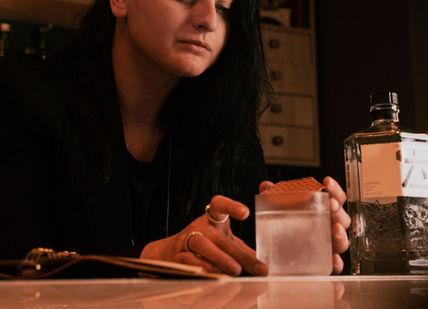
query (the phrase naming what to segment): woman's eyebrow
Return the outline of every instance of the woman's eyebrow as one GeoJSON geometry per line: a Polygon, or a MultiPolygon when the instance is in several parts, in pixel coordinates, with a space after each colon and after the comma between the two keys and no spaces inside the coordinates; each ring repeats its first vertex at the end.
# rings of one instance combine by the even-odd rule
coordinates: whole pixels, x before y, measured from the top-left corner
{"type": "Polygon", "coordinates": [[[228,8],[230,8],[234,0],[218,0],[217,3],[218,4],[220,4],[226,6],[228,8]]]}

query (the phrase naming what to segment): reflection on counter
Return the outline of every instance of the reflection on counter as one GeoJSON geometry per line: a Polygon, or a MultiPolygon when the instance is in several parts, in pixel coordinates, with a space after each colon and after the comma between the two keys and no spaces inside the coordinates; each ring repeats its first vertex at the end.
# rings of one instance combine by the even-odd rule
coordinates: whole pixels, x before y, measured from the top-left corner
{"type": "Polygon", "coordinates": [[[342,299],[345,303],[352,304],[352,308],[359,308],[363,309],[372,308],[428,308],[428,277],[425,277],[425,281],[372,281],[346,282],[346,289],[342,299]]]}
{"type": "Polygon", "coordinates": [[[324,308],[377,308],[428,308],[428,276],[391,277],[328,276],[326,277],[280,277],[258,278],[241,278],[217,281],[205,280],[81,280],[65,280],[0,282],[0,308],[53,308],[60,307],[83,308],[210,308],[324,308]]]}
{"type": "Polygon", "coordinates": [[[269,285],[268,291],[259,297],[257,303],[257,308],[261,308],[265,309],[272,308],[283,308],[287,307],[292,308],[313,309],[324,308],[334,308],[335,302],[335,297],[334,293],[336,285],[341,284],[336,282],[323,282],[319,281],[311,282],[283,282],[270,282],[269,285]]]}

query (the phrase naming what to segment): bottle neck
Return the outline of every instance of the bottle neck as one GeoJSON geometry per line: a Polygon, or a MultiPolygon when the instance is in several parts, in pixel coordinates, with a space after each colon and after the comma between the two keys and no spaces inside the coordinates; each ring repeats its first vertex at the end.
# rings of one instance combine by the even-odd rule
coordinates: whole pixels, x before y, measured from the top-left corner
{"type": "Polygon", "coordinates": [[[372,121],[371,126],[372,128],[389,127],[394,128],[398,128],[399,122],[399,110],[397,105],[383,104],[385,105],[376,105],[371,107],[371,111],[372,121]]]}
{"type": "Polygon", "coordinates": [[[0,31],[0,57],[4,57],[6,54],[7,47],[8,43],[7,38],[7,33],[5,32],[0,31]]]}

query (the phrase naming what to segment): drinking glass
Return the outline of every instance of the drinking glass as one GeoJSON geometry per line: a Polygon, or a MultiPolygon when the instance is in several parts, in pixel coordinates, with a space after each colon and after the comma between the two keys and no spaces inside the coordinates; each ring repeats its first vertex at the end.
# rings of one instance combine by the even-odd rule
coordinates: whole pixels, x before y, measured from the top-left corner
{"type": "Polygon", "coordinates": [[[322,192],[292,192],[288,193],[282,193],[260,194],[255,196],[256,214],[256,246],[257,258],[266,263],[269,268],[269,275],[329,275],[332,271],[331,221],[328,200],[328,193],[322,192]]]}

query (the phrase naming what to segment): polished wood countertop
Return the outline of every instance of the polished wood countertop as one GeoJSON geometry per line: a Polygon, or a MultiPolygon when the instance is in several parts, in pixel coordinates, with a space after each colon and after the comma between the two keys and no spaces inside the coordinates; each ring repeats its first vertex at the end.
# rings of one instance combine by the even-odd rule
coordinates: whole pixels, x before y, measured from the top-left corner
{"type": "Polygon", "coordinates": [[[253,277],[231,278],[220,280],[175,280],[153,279],[63,280],[22,281],[0,281],[0,308],[190,308],[312,308],[368,308],[428,308],[428,276],[322,276],[320,277],[277,277],[257,278],[253,277]]]}

